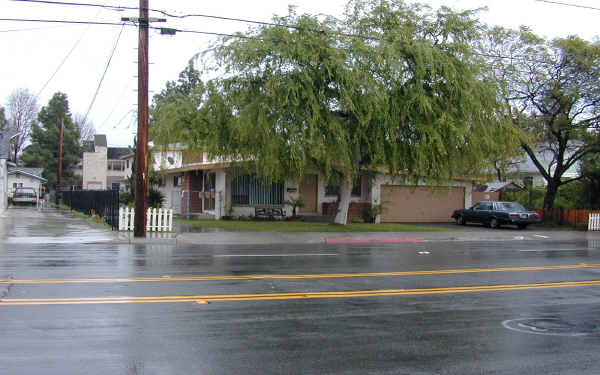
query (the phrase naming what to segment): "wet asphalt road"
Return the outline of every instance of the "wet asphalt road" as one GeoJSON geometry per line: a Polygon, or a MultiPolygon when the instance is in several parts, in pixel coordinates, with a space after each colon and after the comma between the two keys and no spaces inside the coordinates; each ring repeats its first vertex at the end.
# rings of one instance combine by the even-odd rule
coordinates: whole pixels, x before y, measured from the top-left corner
{"type": "Polygon", "coordinates": [[[310,245],[222,245],[122,244],[107,242],[111,234],[83,223],[79,219],[50,212],[19,210],[0,220],[0,374],[596,374],[600,371],[600,244],[597,240],[561,241],[550,238],[526,241],[478,242],[429,242],[396,244],[310,245]],[[86,236],[98,240],[95,244],[80,243],[86,236]],[[44,237],[44,227],[56,235],[44,237]]]}

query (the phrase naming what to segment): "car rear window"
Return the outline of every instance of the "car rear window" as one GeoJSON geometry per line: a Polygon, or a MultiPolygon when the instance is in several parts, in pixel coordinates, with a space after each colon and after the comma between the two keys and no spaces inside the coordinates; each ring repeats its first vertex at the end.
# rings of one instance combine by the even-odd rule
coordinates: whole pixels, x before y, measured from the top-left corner
{"type": "Polygon", "coordinates": [[[518,203],[514,202],[499,202],[497,203],[499,211],[500,210],[507,211],[525,211],[524,207],[518,203]]]}

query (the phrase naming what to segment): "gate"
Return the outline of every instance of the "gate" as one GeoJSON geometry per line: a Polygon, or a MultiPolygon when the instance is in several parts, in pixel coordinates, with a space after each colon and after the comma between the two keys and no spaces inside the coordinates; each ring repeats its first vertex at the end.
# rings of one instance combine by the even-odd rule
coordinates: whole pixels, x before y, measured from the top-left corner
{"type": "Polygon", "coordinates": [[[115,230],[118,228],[119,194],[119,190],[60,190],[59,192],[63,203],[72,209],[83,213],[90,216],[96,214],[100,216],[115,230]]]}

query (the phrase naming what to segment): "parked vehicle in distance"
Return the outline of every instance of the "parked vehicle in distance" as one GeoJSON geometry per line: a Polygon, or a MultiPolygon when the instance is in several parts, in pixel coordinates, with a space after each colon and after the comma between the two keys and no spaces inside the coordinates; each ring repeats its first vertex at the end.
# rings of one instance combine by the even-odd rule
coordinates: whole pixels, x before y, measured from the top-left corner
{"type": "Polygon", "coordinates": [[[481,223],[492,228],[497,228],[503,225],[515,225],[520,229],[525,229],[528,225],[541,222],[541,217],[536,211],[528,211],[520,204],[516,202],[496,201],[482,201],[467,209],[455,210],[451,217],[460,225],[464,225],[467,223],[481,223]]]}
{"type": "Polygon", "coordinates": [[[25,204],[27,203],[35,205],[37,202],[37,194],[35,189],[30,187],[19,187],[14,191],[12,199],[13,203],[18,204],[25,204]]]}

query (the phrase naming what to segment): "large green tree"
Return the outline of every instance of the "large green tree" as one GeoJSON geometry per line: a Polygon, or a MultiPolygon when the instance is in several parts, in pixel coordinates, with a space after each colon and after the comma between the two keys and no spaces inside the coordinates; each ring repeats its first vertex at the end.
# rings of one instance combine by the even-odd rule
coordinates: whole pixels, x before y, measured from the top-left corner
{"type": "Polygon", "coordinates": [[[522,148],[547,182],[543,206],[545,217],[550,217],[558,190],[561,186],[585,177],[564,178],[564,174],[578,163],[600,151],[600,144],[594,134],[600,124],[600,42],[589,42],[574,36],[547,41],[535,35],[528,28],[522,28],[518,31],[496,27],[489,30],[482,40],[481,47],[492,67],[489,77],[497,82],[504,105],[504,112],[526,135],[520,142],[522,148]]]}
{"type": "Polygon", "coordinates": [[[471,12],[456,13],[445,7],[435,12],[418,5],[408,5],[399,0],[356,1],[349,2],[344,20],[296,14],[291,10],[288,16],[275,18],[274,22],[288,27],[263,25],[233,38],[225,38],[209,53],[222,77],[200,85],[188,95],[175,94],[154,113],[156,139],[162,142],[178,142],[206,150],[213,155],[241,160],[252,160],[257,175],[276,180],[288,178],[298,179],[311,168],[340,183],[339,202],[335,222],[345,225],[353,181],[363,169],[386,168],[392,175],[400,175],[408,182],[447,180],[481,170],[492,155],[500,154],[516,140],[511,123],[503,122],[499,115],[495,86],[483,80],[481,59],[470,47],[478,36],[478,24],[471,12]]]}
{"type": "Polygon", "coordinates": [[[33,123],[31,131],[31,144],[24,149],[21,159],[26,167],[33,167],[44,168],[43,177],[47,179],[49,186],[55,187],[57,183],[59,134],[62,120],[64,125],[63,134],[62,185],[81,185],[80,177],[73,175],[73,168],[80,160],[78,155],[80,148],[78,141],[79,137],[78,129],[73,122],[70,113],[66,93],[56,92],[46,106],[41,109],[38,115],[38,123],[33,123]]]}

